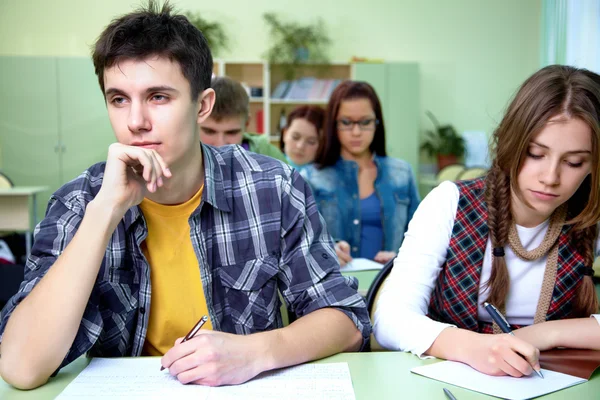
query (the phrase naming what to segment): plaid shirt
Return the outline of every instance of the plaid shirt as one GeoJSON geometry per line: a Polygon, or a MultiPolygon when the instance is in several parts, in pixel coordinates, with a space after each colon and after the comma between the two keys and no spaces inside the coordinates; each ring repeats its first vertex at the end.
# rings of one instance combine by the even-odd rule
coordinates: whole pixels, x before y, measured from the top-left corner
{"type": "MultiPolygon", "coordinates": [[[[459,201],[446,261],[431,297],[429,308],[429,316],[438,321],[454,324],[460,328],[492,334],[492,325],[477,321],[477,304],[479,292],[480,278],[489,231],[487,224],[487,206],[484,199],[485,178],[479,178],[474,180],[456,182],[459,192],[459,201]]],[[[546,320],[555,320],[573,317],[572,312],[572,305],[577,289],[583,278],[584,259],[570,239],[569,232],[572,225],[564,225],[558,239],[558,254],[556,278],[551,301],[546,316],[546,320]]],[[[520,328],[515,325],[512,329],[520,328]]]]}
{"type": "MultiPolygon", "coordinates": [[[[342,276],[332,242],[308,186],[295,170],[272,158],[248,152],[237,146],[227,146],[219,149],[203,145],[205,173],[205,187],[200,205],[190,216],[191,238],[197,256],[210,318],[215,330],[239,334],[248,334],[282,327],[279,292],[283,295],[288,308],[300,317],[321,308],[334,307],[347,315],[362,333],[364,344],[372,331],[364,300],[357,292],[357,279],[342,276]]],[[[138,206],[127,211],[110,239],[93,289],[74,342],[61,367],[87,352],[94,357],[140,356],[147,332],[151,295],[150,271],[148,263],[140,247],[148,233],[144,217],[138,206]]],[[[25,267],[25,279],[18,292],[5,307],[0,318],[0,342],[8,319],[15,308],[39,282],[73,238],[85,213],[86,205],[96,196],[102,185],[105,163],[98,163],[59,189],[50,199],[45,217],[36,228],[33,249],[25,267]]]]}

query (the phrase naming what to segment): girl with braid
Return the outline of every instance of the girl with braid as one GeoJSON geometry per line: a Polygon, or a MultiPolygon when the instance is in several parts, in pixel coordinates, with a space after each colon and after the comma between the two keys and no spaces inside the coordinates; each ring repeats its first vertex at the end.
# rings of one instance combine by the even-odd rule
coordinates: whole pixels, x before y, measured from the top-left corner
{"type": "Polygon", "coordinates": [[[588,349],[600,349],[600,318],[597,298],[592,279],[594,259],[600,248],[598,225],[600,218],[599,152],[600,140],[600,76],[587,70],[555,65],[541,69],[525,82],[514,97],[492,139],[493,162],[487,176],[475,180],[442,183],[427,196],[415,213],[393,268],[381,292],[374,316],[375,339],[386,348],[411,352],[421,357],[431,356],[465,363],[486,374],[521,377],[539,369],[539,352],[557,347],[588,349]],[[502,334],[483,307],[485,301],[494,305],[506,316],[515,336],[502,334]]]}

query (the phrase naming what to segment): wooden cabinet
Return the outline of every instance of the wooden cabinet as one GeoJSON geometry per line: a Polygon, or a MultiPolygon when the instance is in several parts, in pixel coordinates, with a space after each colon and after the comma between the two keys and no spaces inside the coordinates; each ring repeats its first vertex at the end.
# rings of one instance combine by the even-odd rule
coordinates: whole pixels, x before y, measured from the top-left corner
{"type": "Polygon", "coordinates": [[[77,176],[93,163],[105,160],[109,144],[115,140],[108,118],[103,97],[94,73],[92,62],[86,58],[27,57],[2,56],[0,60],[0,142],[3,162],[2,170],[19,186],[48,186],[48,191],[40,193],[38,203],[38,217],[44,215],[49,196],[62,185],[77,176]]]}
{"type": "Polygon", "coordinates": [[[383,113],[386,130],[386,149],[389,156],[400,158],[410,163],[418,178],[420,129],[419,121],[420,109],[419,74],[418,63],[386,63],[384,64],[355,64],[355,79],[369,82],[375,89],[382,103],[383,113]]]}

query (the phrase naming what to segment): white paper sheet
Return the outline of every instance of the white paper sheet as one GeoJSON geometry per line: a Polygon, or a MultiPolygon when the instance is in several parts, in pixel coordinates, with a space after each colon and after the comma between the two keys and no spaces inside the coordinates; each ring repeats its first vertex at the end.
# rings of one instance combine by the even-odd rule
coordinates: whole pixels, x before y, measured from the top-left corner
{"type": "Polygon", "coordinates": [[[138,357],[121,359],[96,358],[73,380],[56,399],[63,400],[76,398],[143,399],[192,399],[196,400],[229,399],[249,399],[272,400],[285,398],[286,400],[315,399],[350,400],[355,399],[350,373],[347,363],[307,364],[265,373],[242,385],[218,387],[214,388],[197,385],[184,385],[180,383],[165,370],[161,372],[159,358],[138,357]]]}
{"type": "Polygon", "coordinates": [[[467,389],[486,394],[511,400],[529,399],[553,392],[585,382],[586,380],[578,377],[543,369],[544,380],[534,373],[527,377],[517,378],[506,376],[490,376],[477,371],[466,364],[450,361],[445,361],[411,369],[411,372],[467,389]]]}
{"type": "Polygon", "coordinates": [[[344,266],[339,269],[343,272],[361,271],[368,270],[379,270],[383,268],[384,264],[379,263],[365,258],[353,258],[353,260],[345,266],[344,266]]]}

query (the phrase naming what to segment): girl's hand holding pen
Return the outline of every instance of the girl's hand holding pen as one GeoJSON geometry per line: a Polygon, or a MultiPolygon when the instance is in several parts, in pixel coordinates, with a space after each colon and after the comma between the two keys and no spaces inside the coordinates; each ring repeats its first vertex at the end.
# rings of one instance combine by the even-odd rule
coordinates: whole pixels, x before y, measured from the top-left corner
{"type": "Polygon", "coordinates": [[[515,377],[520,377],[534,373],[534,368],[540,370],[539,357],[539,350],[527,342],[512,335],[506,334],[475,334],[473,340],[467,348],[468,354],[464,361],[477,370],[486,374],[496,376],[509,375],[515,377]]]}

